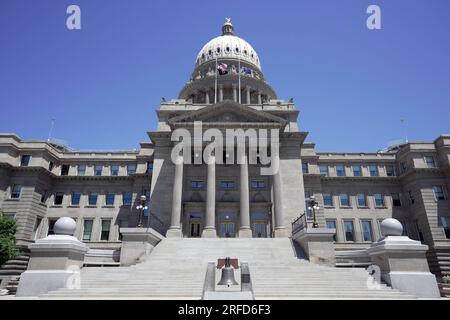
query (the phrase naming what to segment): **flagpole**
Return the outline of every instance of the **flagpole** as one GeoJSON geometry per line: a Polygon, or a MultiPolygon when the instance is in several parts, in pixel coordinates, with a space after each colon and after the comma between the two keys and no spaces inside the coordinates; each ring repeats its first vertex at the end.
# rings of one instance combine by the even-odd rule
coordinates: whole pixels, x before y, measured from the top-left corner
{"type": "Polygon", "coordinates": [[[217,77],[218,67],[217,63],[218,63],[217,57],[216,55],[215,70],[215,96],[214,103],[217,104],[217,77]]]}
{"type": "Polygon", "coordinates": [[[238,101],[239,99],[239,104],[241,104],[241,78],[240,80],[241,75],[240,58],[241,51],[239,49],[238,62],[238,85],[239,97],[238,101]]]}

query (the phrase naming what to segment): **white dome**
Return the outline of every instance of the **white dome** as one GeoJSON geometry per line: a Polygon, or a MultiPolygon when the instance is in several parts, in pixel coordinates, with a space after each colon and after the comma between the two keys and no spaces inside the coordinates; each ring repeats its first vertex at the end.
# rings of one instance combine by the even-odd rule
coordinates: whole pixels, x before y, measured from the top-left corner
{"type": "Polygon", "coordinates": [[[260,71],[261,69],[259,58],[256,52],[248,42],[241,38],[233,35],[233,28],[230,22],[228,20],[224,25],[223,29],[224,34],[213,39],[203,46],[197,56],[196,67],[204,63],[212,60],[219,59],[238,59],[240,55],[240,60],[255,65],[260,71]]]}

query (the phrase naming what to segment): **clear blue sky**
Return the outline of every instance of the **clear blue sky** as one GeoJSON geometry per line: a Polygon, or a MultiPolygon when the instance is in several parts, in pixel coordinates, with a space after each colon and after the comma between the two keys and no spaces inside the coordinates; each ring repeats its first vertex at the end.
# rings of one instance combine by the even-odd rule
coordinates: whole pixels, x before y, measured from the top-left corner
{"type": "Polygon", "coordinates": [[[443,133],[450,133],[450,0],[382,0],[234,1],[193,1],[47,0],[0,0],[0,132],[13,132],[26,139],[47,139],[51,117],[56,119],[53,137],[68,141],[70,146],[82,150],[110,150],[138,148],[140,142],[149,140],[145,132],[156,129],[155,111],[162,97],[175,98],[190,75],[198,52],[207,41],[218,35],[225,17],[231,17],[237,34],[252,44],[259,54],[265,76],[281,98],[286,99],[293,97],[300,111],[299,124],[301,129],[310,132],[308,140],[316,142],[318,151],[375,151],[386,146],[389,141],[404,137],[399,119],[406,118],[408,140],[433,140],[443,133]],[[66,9],[69,4],[78,4],[82,11],[82,31],[66,30],[66,9]],[[371,31],[366,28],[366,9],[369,4],[378,4],[382,11],[382,30],[371,31]]]}

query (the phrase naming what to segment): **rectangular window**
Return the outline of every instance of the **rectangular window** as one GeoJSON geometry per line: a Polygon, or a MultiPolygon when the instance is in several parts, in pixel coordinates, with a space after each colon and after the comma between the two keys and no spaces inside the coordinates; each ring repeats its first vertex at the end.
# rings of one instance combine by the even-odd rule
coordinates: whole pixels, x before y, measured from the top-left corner
{"type": "Polygon", "coordinates": [[[362,172],[361,167],[360,165],[354,165],[352,166],[353,174],[356,177],[358,177],[362,176],[362,172]]]}
{"type": "Polygon", "coordinates": [[[361,220],[361,225],[362,231],[363,241],[368,242],[372,242],[373,240],[372,225],[371,221],[367,220],[363,220],[362,222],[361,220]]]}
{"type": "Polygon", "coordinates": [[[104,220],[102,218],[101,225],[101,236],[100,240],[104,241],[108,241],[109,240],[110,230],[111,220],[108,220],[110,219],[104,220]]]}
{"type": "Polygon", "coordinates": [[[445,234],[447,239],[450,239],[450,217],[441,217],[441,222],[443,229],[444,227],[445,234]]]}
{"type": "Polygon", "coordinates": [[[69,173],[70,165],[66,164],[63,164],[61,167],[61,176],[67,176],[69,173]]]}
{"type": "Polygon", "coordinates": [[[392,165],[387,165],[386,167],[385,165],[386,174],[387,176],[392,177],[396,175],[395,172],[394,166],[392,165]]]}
{"type": "Polygon", "coordinates": [[[264,189],[265,187],[265,181],[263,180],[253,180],[252,179],[251,184],[252,189],[264,189]]]}
{"type": "Polygon", "coordinates": [[[345,241],[355,241],[354,234],[354,228],[353,221],[349,220],[344,220],[344,227],[345,237],[345,241]]]}
{"type": "Polygon", "coordinates": [[[393,206],[395,207],[399,207],[401,206],[401,202],[400,195],[398,193],[394,193],[392,194],[391,194],[393,206]]]}
{"type": "Polygon", "coordinates": [[[370,176],[375,177],[373,176],[377,176],[379,175],[378,172],[378,167],[375,165],[370,165],[369,168],[370,176]]]}
{"type": "Polygon", "coordinates": [[[345,169],[344,165],[336,165],[336,175],[342,177],[340,176],[345,176],[345,169]]]}
{"type": "Polygon", "coordinates": [[[85,241],[91,241],[93,225],[93,220],[91,219],[85,219],[83,225],[83,236],[82,240],[85,241]]]}
{"type": "Polygon", "coordinates": [[[137,168],[136,164],[128,164],[127,167],[127,175],[130,175],[136,173],[136,168],[137,168]]]}
{"type": "Polygon", "coordinates": [[[309,203],[310,201],[311,193],[309,191],[305,191],[305,202],[306,212],[307,218],[312,218],[313,216],[312,208],[311,208],[309,203]]]}
{"type": "Polygon", "coordinates": [[[48,231],[47,235],[54,235],[54,226],[57,220],[58,219],[49,219],[48,222],[48,231]]]}
{"type": "Polygon", "coordinates": [[[52,171],[54,167],[54,164],[51,160],[49,163],[48,170],[51,171],[52,171]]]}
{"type": "Polygon", "coordinates": [[[71,201],[71,205],[74,206],[78,206],[80,203],[81,193],[79,192],[72,192],[71,201]]]}
{"type": "Polygon", "coordinates": [[[22,155],[21,158],[21,162],[20,166],[23,167],[24,167],[28,166],[31,159],[31,155],[22,155]]]}
{"type": "Polygon", "coordinates": [[[445,200],[445,196],[443,187],[441,186],[433,186],[433,191],[435,198],[437,201],[441,200],[445,200]]]}
{"type": "Polygon", "coordinates": [[[329,206],[327,207],[332,207],[333,205],[333,201],[332,194],[330,193],[324,193],[323,195],[324,205],[325,207],[329,206]]]}
{"type": "Polygon", "coordinates": [[[203,189],[204,185],[204,181],[202,180],[192,180],[191,183],[191,188],[194,189],[203,189]]]}
{"type": "Polygon", "coordinates": [[[364,193],[358,193],[357,196],[357,201],[358,207],[367,207],[367,203],[366,196],[364,193]]]}
{"type": "Polygon", "coordinates": [[[20,198],[22,186],[18,184],[14,184],[11,190],[11,194],[10,198],[12,199],[16,199],[20,198]]]}
{"type": "Polygon", "coordinates": [[[375,193],[374,195],[375,205],[377,207],[384,207],[384,200],[383,195],[379,193],[375,193]]]}
{"type": "Polygon", "coordinates": [[[307,162],[303,162],[302,165],[302,170],[303,174],[307,174],[309,171],[308,164],[307,162]]]}
{"type": "Polygon", "coordinates": [[[235,184],[234,181],[230,180],[222,180],[221,182],[220,180],[220,185],[222,189],[233,189],[235,188],[235,184]]]}
{"type": "Polygon", "coordinates": [[[349,207],[350,205],[349,197],[348,194],[342,193],[342,195],[341,193],[339,197],[340,199],[340,206],[343,207],[349,207]]]}
{"type": "Polygon", "coordinates": [[[323,174],[327,175],[329,174],[329,170],[328,165],[321,164],[319,167],[320,173],[323,174]]]}
{"type": "Polygon", "coordinates": [[[147,174],[152,173],[153,169],[153,163],[149,161],[147,163],[147,167],[146,172],[147,174]]]}
{"type": "Polygon", "coordinates": [[[111,192],[108,192],[106,195],[105,204],[109,206],[113,206],[115,201],[115,193],[111,192]]]}
{"type": "Polygon", "coordinates": [[[122,240],[122,236],[123,237],[121,232],[121,228],[127,228],[128,226],[128,221],[126,220],[121,220],[119,223],[119,233],[118,240],[122,240]]]}
{"type": "Polygon", "coordinates": [[[119,166],[117,165],[111,165],[110,168],[110,175],[113,176],[118,176],[119,172],[119,166]]]}
{"type": "Polygon", "coordinates": [[[56,194],[55,192],[54,201],[54,205],[62,205],[64,194],[63,192],[57,192],[56,194]]]}
{"type": "Polygon", "coordinates": [[[132,204],[132,192],[123,192],[123,205],[126,205],[127,206],[132,204]]]}
{"type": "Polygon", "coordinates": [[[102,174],[103,166],[101,165],[95,165],[94,168],[94,176],[101,176],[102,174]]]}
{"type": "Polygon", "coordinates": [[[83,165],[78,165],[77,168],[77,175],[80,176],[85,176],[86,169],[86,165],[82,164],[83,165]]]}
{"type": "Polygon", "coordinates": [[[424,157],[428,168],[436,168],[436,164],[433,156],[426,156],[424,157]]]}
{"type": "Polygon", "coordinates": [[[96,192],[91,192],[89,193],[88,202],[89,206],[95,206],[97,205],[98,193],[96,192]]]}
{"type": "Polygon", "coordinates": [[[335,229],[336,231],[333,237],[333,238],[336,243],[337,239],[336,234],[337,230],[336,225],[336,221],[334,220],[326,220],[326,227],[329,229],[335,229]]]}

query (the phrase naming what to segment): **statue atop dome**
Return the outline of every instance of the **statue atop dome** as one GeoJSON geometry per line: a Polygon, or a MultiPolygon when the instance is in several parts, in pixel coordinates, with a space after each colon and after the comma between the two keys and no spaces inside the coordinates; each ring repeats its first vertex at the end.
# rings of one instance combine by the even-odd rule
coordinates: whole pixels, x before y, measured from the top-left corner
{"type": "Polygon", "coordinates": [[[231,22],[231,18],[225,18],[225,22],[223,26],[222,27],[222,34],[225,35],[234,35],[234,30],[233,26],[231,22]]]}

